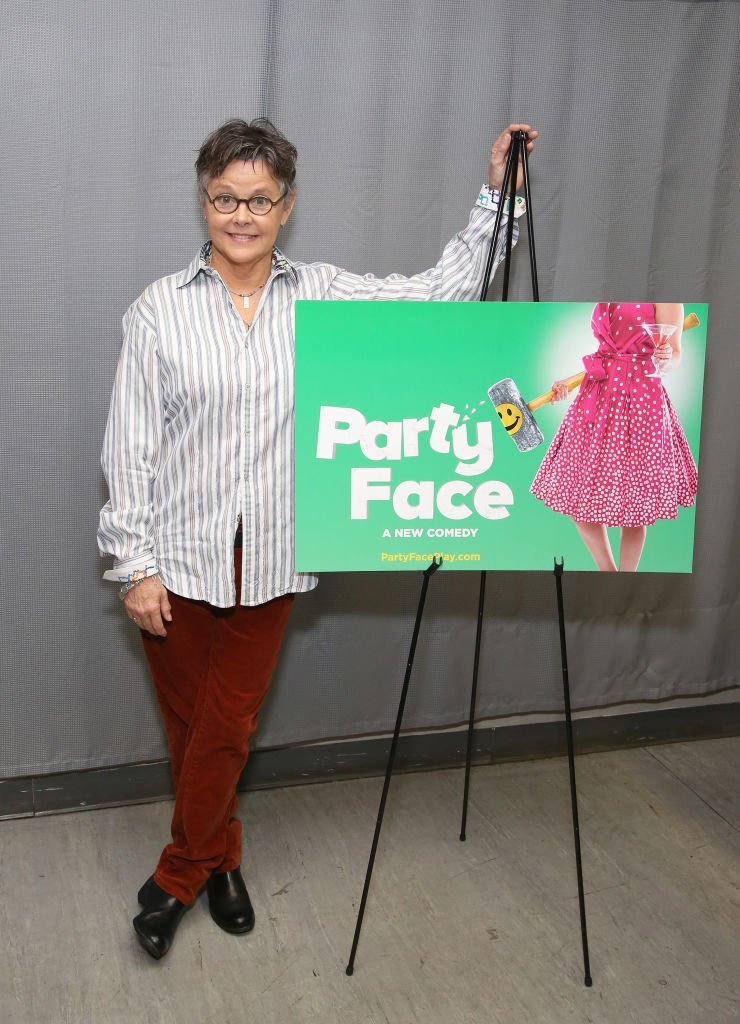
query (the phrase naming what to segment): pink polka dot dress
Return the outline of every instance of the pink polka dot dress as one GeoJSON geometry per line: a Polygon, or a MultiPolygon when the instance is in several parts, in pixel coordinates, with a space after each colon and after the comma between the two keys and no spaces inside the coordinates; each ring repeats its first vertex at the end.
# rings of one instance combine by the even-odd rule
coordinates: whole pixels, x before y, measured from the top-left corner
{"type": "Polygon", "coordinates": [[[577,521],[615,526],[640,526],[653,524],[657,519],[676,519],[679,506],[692,506],[697,490],[697,469],[682,428],[660,379],[646,376],[654,370],[651,355],[654,346],[641,324],[655,322],[654,304],[598,303],[593,310],[591,326],[598,343],[597,351],[583,358],[587,373],[544,458],[531,486],[531,492],[551,509],[572,517],[577,521]]]}

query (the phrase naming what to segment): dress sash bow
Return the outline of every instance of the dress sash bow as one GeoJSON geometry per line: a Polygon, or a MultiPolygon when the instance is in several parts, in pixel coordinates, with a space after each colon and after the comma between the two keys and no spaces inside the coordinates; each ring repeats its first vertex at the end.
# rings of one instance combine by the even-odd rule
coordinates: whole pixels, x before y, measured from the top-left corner
{"type": "Polygon", "coordinates": [[[585,355],[582,359],[586,372],[580,391],[582,396],[582,407],[585,421],[594,424],[604,391],[611,386],[615,364],[629,364],[632,368],[632,372],[625,373],[623,383],[630,389],[639,380],[643,380],[646,371],[652,367],[652,357],[650,352],[637,353],[628,351],[620,352],[597,352],[585,355]]]}

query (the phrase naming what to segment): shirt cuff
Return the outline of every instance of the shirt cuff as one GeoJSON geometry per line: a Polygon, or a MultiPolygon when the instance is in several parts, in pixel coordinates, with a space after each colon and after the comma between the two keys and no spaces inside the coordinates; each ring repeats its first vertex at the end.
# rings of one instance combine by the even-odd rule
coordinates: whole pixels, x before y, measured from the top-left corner
{"type": "MultiPolygon", "coordinates": [[[[497,211],[500,203],[501,195],[499,190],[493,188],[485,183],[481,188],[476,205],[493,211],[497,211]]],[[[516,220],[525,213],[526,207],[524,197],[516,195],[514,216],[516,220]]],[[[510,202],[507,198],[504,210],[508,213],[510,202]]]]}
{"type": "Polygon", "coordinates": [[[115,562],[114,567],[104,572],[102,578],[121,584],[140,580],[158,573],[158,565],[153,555],[145,555],[115,562]]]}

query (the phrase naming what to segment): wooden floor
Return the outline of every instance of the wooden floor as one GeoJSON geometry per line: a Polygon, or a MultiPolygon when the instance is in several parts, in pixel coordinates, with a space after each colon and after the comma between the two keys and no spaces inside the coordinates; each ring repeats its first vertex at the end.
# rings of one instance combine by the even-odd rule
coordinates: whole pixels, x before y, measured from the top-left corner
{"type": "Polygon", "coordinates": [[[259,919],[251,936],[231,937],[212,924],[203,897],[183,920],[171,953],[158,964],[137,947],[130,924],[138,887],[152,869],[167,834],[170,804],[162,803],[0,822],[0,1020],[5,1024],[526,1024],[737,1024],[740,1018],[740,737],[589,755],[577,760],[593,988],[584,988],[566,767],[561,759],[478,768],[473,777],[467,843],[457,840],[462,783],[460,770],[394,778],[354,976],[345,972],[381,786],[375,779],[256,792],[241,798],[250,840],[244,868],[259,919]]]}

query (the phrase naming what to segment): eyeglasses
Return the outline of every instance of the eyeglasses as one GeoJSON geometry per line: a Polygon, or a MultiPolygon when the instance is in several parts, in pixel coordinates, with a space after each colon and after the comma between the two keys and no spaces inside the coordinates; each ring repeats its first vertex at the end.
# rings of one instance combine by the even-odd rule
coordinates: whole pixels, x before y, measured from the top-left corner
{"type": "Polygon", "coordinates": [[[225,214],[235,213],[241,203],[245,204],[251,213],[256,216],[265,216],[287,196],[287,190],[276,200],[271,200],[268,196],[258,195],[245,199],[228,194],[220,194],[213,198],[204,189],[204,193],[217,212],[225,214]]]}

